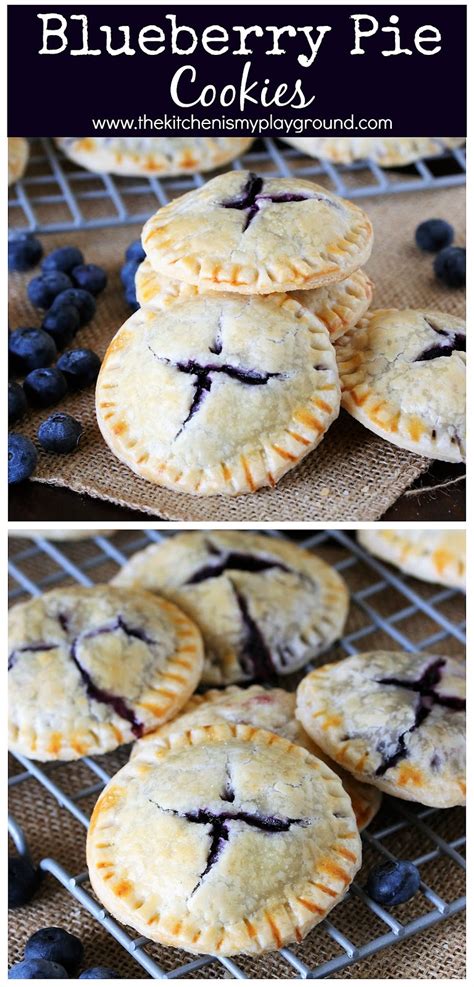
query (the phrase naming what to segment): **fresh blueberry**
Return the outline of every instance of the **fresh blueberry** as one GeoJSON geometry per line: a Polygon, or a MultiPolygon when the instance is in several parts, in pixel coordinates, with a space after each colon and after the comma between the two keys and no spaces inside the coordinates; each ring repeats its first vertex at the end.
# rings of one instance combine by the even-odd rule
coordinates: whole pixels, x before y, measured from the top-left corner
{"type": "Polygon", "coordinates": [[[10,381],[8,385],[8,419],[9,425],[13,424],[21,418],[25,413],[27,409],[27,402],[22,386],[16,382],[10,381]]]}
{"type": "Polygon", "coordinates": [[[56,249],[45,258],[42,265],[43,272],[54,271],[61,271],[67,274],[75,267],[83,263],[84,259],[82,252],[77,247],[71,246],[65,246],[56,249]]]}
{"type": "Polygon", "coordinates": [[[82,960],[84,950],[79,938],[69,933],[65,929],[57,927],[49,927],[41,929],[32,935],[27,941],[24,952],[24,956],[26,960],[40,959],[59,964],[64,967],[69,974],[73,973],[82,960]]]}
{"type": "Polygon", "coordinates": [[[35,278],[29,282],[27,289],[28,298],[34,306],[44,309],[49,309],[58,295],[71,287],[71,281],[67,274],[60,271],[50,271],[35,278]]]}
{"type": "Polygon", "coordinates": [[[43,329],[25,327],[14,330],[9,336],[9,355],[13,369],[20,373],[26,373],[32,370],[49,366],[55,360],[57,352],[54,340],[43,329]]]}
{"type": "Polygon", "coordinates": [[[68,414],[59,412],[52,415],[43,422],[38,429],[38,439],[41,445],[46,451],[61,454],[69,453],[76,449],[83,433],[83,427],[78,421],[68,414]]]}
{"type": "Polygon", "coordinates": [[[109,967],[104,967],[98,966],[89,969],[80,974],[79,979],[120,979],[119,974],[109,967]]]}
{"type": "Polygon", "coordinates": [[[69,979],[68,973],[61,964],[40,959],[31,959],[20,962],[11,967],[8,973],[8,979],[41,979],[45,980],[54,979],[69,979]]]}
{"type": "Polygon", "coordinates": [[[74,284],[79,288],[89,291],[92,295],[97,296],[105,289],[107,282],[107,274],[102,268],[94,264],[82,264],[72,269],[71,276],[74,284]]]}
{"type": "Polygon", "coordinates": [[[136,289],[134,283],[126,287],[124,294],[126,302],[130,307],[134,311],[138,310],[139,306],[137,299],[136,293],[136,289]]]}
{"type": "Polygon", "coordinates": [[[85,348],[79,348],[66,351],[59,359],[57,365],[59,369],[63,373],[68,385],[71,390],[78,390],[86,387],[95,382],[99,373],[101,362],[98,356],[92,350],[85,348]]]}
{"type": "Polygon", "coordinates": [[[419,889],[420,881],[420,875],[416,866],[409,861],[400,860],[383,864],[372,869],[369,873],[365,889],[368,895],[380,904],[390,906],[399,904],[407,901],[413,897],[419,889]]]}
{"type": "Polygon", "coordinates": [[[30,901],[39,885],[41,877],[41,871],[34,867],[30,861],[24,856],[8,857],[8,907],[15,908],[24,905],[30,901]]]}
{"type": "Polygon", "coordinates": [[[42,324],[43,330],[49,334],[54,340],[59,351],[71,343],[80,326],[80,319],[78,309],[71,305],[62,305],[47,312],[42,324]]]}
{"type": "Polygon", "coordinates": [[[71,288],[58,295],[53,304],[51,309],[56,310],[64,305],[72,305],[78,310],[81,327],[91,321],[96,311],[96,302],[94,296],[88,291],[78,288],[71,288]]]}
{"type": "Polygon", "coordinates": [[[21,434],[12,432],[8,438],[8,484],[14,484],[22,482],[31,476],[35,469],[37,464],[37,452],[31,440],[21,434]]]}
{"type": "Polygon", "coordinates": [[[8,243],[8,267],[10,271],[26,272],[38,264],[43,254],[43,249],[41,243],[33,234],[25,232],[15,235],[8,243]]]}
{"type": "Polygon", "coordinates": [[[67,382],[61,370],[55,367],[51,368],[37,369],[32,371],[24,380],[24,388],[27,399],[34,407],[47,407],[58,403],[64,396],[67,392],[67,382]]]}
{"type": "Polygon", "coordinates": [[[135,260],[130,260],[125,263],[121,269],[120,273],[121,281],[125,288],[132,284],[135,282],[135,276],[139,265],[135,260]]]}
{"type": "Polygon", "coordinates": [[[431,252],[437,252],[443,248],[450,245],[454,238],[454,229],[447,221],[440,219],[431,219],[425,221],[418,225],[415,234],[416,244],[421,250],[431,252]]]}
{"type": "Polygon", "coordinates": [[[450,287],[454,288],[466,286],[466,251],[463,247],[447,247],[440,251],[434,261],[434,272],[438,280],[450,287]]]}
{"type": "Polygon", "coordinates": [[[146,255],[144,250],[140,239],[137,239],[130,244],[127,248],[125,253],[125,257],[127,261],[134,261],[138,264],[144,260],[146,255]]]}

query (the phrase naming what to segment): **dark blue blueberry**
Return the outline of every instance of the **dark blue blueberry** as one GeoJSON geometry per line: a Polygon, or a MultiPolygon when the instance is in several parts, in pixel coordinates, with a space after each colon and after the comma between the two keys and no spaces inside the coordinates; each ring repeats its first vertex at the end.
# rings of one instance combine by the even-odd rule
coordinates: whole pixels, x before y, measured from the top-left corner
{"type": "Polygon", "coordinates": [[[73,973],[81,962],[84,950],[79,938],[69,933],[65,929],[56,927],[47,927],[39,930],[28,939],[24,952],[25,959],[42,959],[59,964],[65,968],[69,974],[73,973]]]}
{"type": "Polygon", "coordinates": [[[97,296],[105,289],[107,282],[107,274],[102,268],[94,264],[83,264],[73,268],[71,274],[72,280],[77,287],[88,291],[93,295],[97,296]]]}
{"type": "Polygon", "coordinates": [[[59,351],[71,343],[80,326],[80,319],[78,309],[71,305],[62,305],[47,312],[42,324],[42,327],[54,340],[59,351]]]}
{"type": "Polygon", "coordinates": [[[66,305],[72,305],[78,310],[81,327],[91,321],[94,316],[96,309],[96,302],[94,297],[89,292],[79,288],[71,288],[57,296],[52,306],[53,310],[66,305]]]}
{"type": "Polygon", "coordinates": [[[61,454],[69,453],[76,449],[83,433],[83,428],[81,424],[71,416],[65,413],[55,413],[43,422],[38,429],[38,439],[41,445],[46,451],[61,454]]]}
{"type": "Polygon", "coordinates": [[[65,246],[56,249],[45,258],[42,265],[43,272],[52,271],[61,271],[67,274],[75,267],[83,263],[84,259],[82,252],[77,247],[71,246],[65,246]]]}
{"type": "Polygon", "coordinates": [[[125,299],[127,303],[130,307],[134,311],[138,310],[139,306],[137,299],[135,285],[131,284],[126,287],[124,294],[125,299]]]}
{"type": "Polygon", "coordinates": [[[399,904],[408,901],[417,893],[420,883],[420,875],[416,866],[409,861],[400,860],[383,864],[372,869],[369,873],[365,889],[368,895],[380,904],[390,906],[399,904]]]}
{"type": "Polygon", "coordinates": [[[67,274],[60,271],[51,271],[43,274],[30,281],[27,288],[28,297],[33,305],[42,309],[49,309],[58,295],[71,287],[71,281],[67,274]]]}
{"type": "Polygon", "coordinates": [[[40,959],[33,959],[29,960],[25,960],[11,967],[8,973],[8,979],[41,979],[45,980],[54,979],[69,979],[68,973],[60,964],[40,959]]]}
{"type": "Polygon", "coordinates": [[[144,250],[140,239],[137,239],[130,244],[127,248],[125,254],[125,259],[128,261],[134,261],[138,264],[145,260],[146,255],[144,250]]]}
{"type": "Polygon", "coordinates": [[[104,967],[98,966],[89,969],[80,974],[79,979],[120,979],[119,974],[109,967],[104,967]]]}
{"type": "Polygon", "coordinates": [[[79,348],[67,351],[62,355],[58,361],[57,365],[64,375],[68,385],[71,390],[78,390],[86,387],[95,382],[99,373],[101,362],[98,356],[91,350],[87,348],[79,348]]]}
{"type": "Polygon", "coordinates": [[[23,389],[19,383],[10,381],[8,385],[8,421],[10,426],[21,418],[25,413],[27,409],[27,401],[23,389]]]}
{"type": "Polygon", "coordinates": [[[8,243],[8,267],[10,271],[24,272],[29,270],[38,264],[43,254],[43,249],[41,243],[33,234],[25,232],[15,235],[8,243]]]}
{"type": "Polygon", "coordinates": [[[9,354],[12,367],[19,373],[27,373],[32,370],[49,366],[55,360],[57,352],[54,340],[43,329],[34,327],[25,327],[14,330],[9,337],[9,354]]]}
{"type": "Polygon", "coordinates": [[[120,273],[121,281],[125,288],[130,284],[134,284],[135,280],[135,276],[139,265],[136,261],[130,260],[122,266],[120,273]]]}
{"type": "Polygon", "coordinates": [[[33,406],[43,408],[56,404],[64,397],[67,392],[67,383],[65,377],[57,367],[33,370],[25,379],[23,384],[27,399],[33,406]]]}
{"type": "Polygon", "coordinates": [[[447,247],[440,251],[434,261],[434,272],[438,280],[450,287],[456,288],[465,286],[466,282],[466,251],[464,247],[447,247]]]}
{"type": "Polygon", "coordinates": [[[10,433],[8,439],[8,484],[14,484],[22,482],[31,476],[35,469],[37,464],[37,453],[35,447],[29,438],[18,433],[10,433]]]}
{"type": "Polygon", "coordinates": [[[30,901],[38,887],[41,879],[41,872],[24,856],[8,857],[8,907],[13,908],[22,906],[30,901]]]}
{"type": "Polygon", "coordinates": [[[415,234],[416,245],[422,250],[430,252],[437,252],[443,248],[450,245],[454,238],[454,229],[447,221],[440,219],[432,219],[422,222],[417,228],[415,234]]]}

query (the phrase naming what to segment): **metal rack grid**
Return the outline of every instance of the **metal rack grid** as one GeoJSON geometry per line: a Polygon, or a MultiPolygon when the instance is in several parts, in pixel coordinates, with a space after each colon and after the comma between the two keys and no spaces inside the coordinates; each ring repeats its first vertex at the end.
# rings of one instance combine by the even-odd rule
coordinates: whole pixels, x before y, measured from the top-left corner
{"type": "MultiPolygon", "coordinates": [[[[26,175],[11,188],[9,203],[12,229],[27,229],[41,233],[89,229],[144,222],[157,207],[167,204],[171,198],[203,184],[208,177],[200,174],[160,179],[155,176],[139,178],[94,174],[73,164],[60,153],[50,138],[39,138],[32,141],[30,160],[26,175]]],[[[445,152],[441,159],[450,162],[452,174],[436,175],[433,170],[433,159],[419,160],[405,170],[382,169],[374,162],[366,161],[337,166],[328,161],[308,158],[301,151],[265,137],[252,146],[247,153],[228,166],[236,169],[263,170],[270,176],[313,178],[345,197],[355,198],[460,185],[465,183],[466,160],[464,148],[458,148],[445,152]]]]}
{"type": "MultiPolygon", "coordinates": [[[[369,584],[351,594],[351,601],[363,623],[339,641],[341,652],[351,656],[363,647],[363,638],[381,629],[391,640],[393,647],[413,651],[436,647],[451,638],[461,647],[465,642],[465,621],[453,621],[446,613],[446,604],[456,596],[456,590],[427,587],[430,595],[425,595],[402,576],[369,555],[344,532],[336,530],[316,533],[300,541],[303,547],[312,548],[336,544],[344,553],[335,566],[343,574],[362,562],[372,574],[369,584]],[[419,614],[431,619],[433,632],[415,643],[403,630],[404,621],[419,614]],[[383,616],[377,604],[377,593],[399,593],[405,602],[396,612],[383,616]]],[[[362,959],[445,920],[465,908],[464,895],[447,902],[422,880],[420,889],[425,911],[405,923],[371,899],[356,881],[352,884],[347,896],[334,912],[313,931],[313,935],[327,933],[337,948],[336,956],[314,968],[308,967],[300,948],[298,954],[288,947],[280,951],[294,977],[301,979],[319,979],[328,977],[362,959]],[[384,927],[384,931],[362,944],[353,943],[337,924],[347,899],[354,895],[384,927]]],[[[65,548],[40,537],[10,559],[9,567],[12,583],[11,602],[28,594],[35,595],[60,583],[66,576],[86,587],[94,584],[94,571],[108,561],[120,567],[129,556],[152,541],[157,542],[173,532],[130,532],[130,540],[120,549],[113,538],[95,537],[95,548],[81,565],[73,561],[65,548]],[[54,565],[50,572],[43,564],[43,575],[36,582],[28,572],[40,557],[49,559],[54,565]]],[[[249,978],[236,959],[198,956],[165,971],[150,954],[151,943],[143,937],[135,937],[103,910],[88,890],[88,873],[71,874],[52,857],[40,861],[40,869],[51,874],[114,938],[153,979],[174,979],[187,977],[193,973],[205,976],[208,965],[219,962],[225,975],[238,979],[249,978]]],[[[364,846],[375,850],[386,859],[395,859],[385,841],[394,834],[413,829],[419,842],[429,841],[429,849],[412,860],[418,866],[443,858],[451,868],[465,869],[465,860],[461,852],[465,842],[464,834],[450,841],[436,831],[436,810],[386,797],[392,821],[378,828],[375,824],[361,834],[364,846]]],[[[10,786],[22,785],[35,778],[51,795],[87,829],[89,816],[79,807],[82,799],[100,791],[112,775],[94,758],[84,758],[83,762],[91,772],[92,784],[71,795],[54,782],[55,765],[44,766],[17,755],[22,769],[10,779],[10,786]]],[[[19,852],[29,855],[28,846],[20,824],[9,816],[9,830],[19,852]]],[[[276,537],[282,533],[265,531],[276,537]]]]}

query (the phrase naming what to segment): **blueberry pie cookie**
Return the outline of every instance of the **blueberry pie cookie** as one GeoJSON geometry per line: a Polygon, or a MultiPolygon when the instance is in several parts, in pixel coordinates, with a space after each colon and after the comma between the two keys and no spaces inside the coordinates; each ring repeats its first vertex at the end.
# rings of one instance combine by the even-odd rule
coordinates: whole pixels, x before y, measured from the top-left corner
{"type": "Polygon", "coordinates": [[[116,585],[157,592],[174,602],[194,620],[202,632],[205,644],[204,682],[215,685],[254,679],[271,680],[278,674],[288,674],[303,666],[330,646],[342,633],[348,610],[348,594],[344,581],[334,569],[314,554],[283,540],[244,532],[220,531],[198,531],[182,533],[133,556],[114,579],[116,585]]]}
{"type": "Polygon", "coordinates": [[[104,438],[116,456],[140,476],[171,489],[200,495],[248,493],[275,483],[318,445],[339,411],[340,391],[334,351],[325,326],[296,302],[281,294],[272,298],[198,295],[161,312],[140,309],[124,325],[109,345],[98,379],[96,395],[97,419],[104,438]]]}
{"type": "Polygon", "coordinates": [[[396,445],[433,459],[454,462],[465,461],[465,321],[450,315],[429,311],[387,309],[372,311],[335,344],[342,389],[341,403],[345,409],[370,430],[396,445]]]}
{"type": "Polygon", "coordinates": [[[170,176],[211,170],[229,162],[245,152],[253,142],[253,138],[213,137],[114,137],[56,138],[56,142],[66,156],[79,165],[94,172],[124,175],[149,175],[170,176]]]}
{"type": "Polygon", "coordinates": [[[419,579],[464,590],[466,586],[466,539],[464,531],[454,530],[387,530],[360,531],[357,536],[360,544],[375,556],[396,566],[404,572],[419,579]]]}
{"type": "Polygon", "coordinates": [[[143,247],[153,266],[160,273],[208,290],[263,294],[315,287],[343,280],[365,263],[370,255],[373,236],[369,219],[359,207],[304,179],[268,178],[241,171],[233,171],[214,178],[201,188],[185,194],[159,210],[144,226],[142,237],[143,247]]]}
{"type": "Polygon", "coordinates": [[[326,765],[302,748],[272,733],[249,726],[220,723],[190,730],[164,739],[162,746],[148,745],[112,779],[100,797],[91,820],[87,843],[87,859],[92,886],[101,903],[120,921],[153,941],[191,952],[227,956],[239,953],[259,954],[302,939],[340,901],[361,865],[361,844],[350,802],[337,776],[326,765]]]}
{"type": "Polygon", "coordinates": [[[308,675],[297,689],[297,715],[305,729],[327,754],[357,778],[401,798],[440,808],[465,804],[465,707],[465,665],[463,661],[421,653],[415,654],[381,651],[373,651],[321,667],[308,675]]]}
{"type": "Polygon", "coordinates": [[[172,733],[181,733],[194,728],[217,722],[242,723],[271,731],[305,748],[313,755],[322,759],[341,779],[344,788],[349,796],[359,830],[364,829],[376,815],[381,803],[381,793],[374,787],[361,784],[336,764],[314,744],[295,717],[296,695],[280,688],[268,689],[256,684],[246,689],[230,686],[224,690],[211,690],[201,695],[195,694],[181,711],[177,718],[149,734],[134,745],[131,757],[140,756],[144,745],[169,737],[172,733]]]}
{"type": "Polygon", "coordinates": [[[44,538],[50,541],[74,541],[87,539],[99,536],[109,536],[114,533],[114,529],[44,529],[40,528],[34,529],[28,529],[10,529],[9,536],[17,538],[28,538],[33,539],[40,538],[44,538]]]}
{"type": "Polygon", "coordinates": [[[403,166],[425,157],[438,156],[448,149],[458,147],[465,143],[465,138],[387,137],[358,138],[342,137],[290,137],[282,140],[311,156],[329,160],[336,163],[346,164],[361,160],[371,160],[383,167],[403,166]]]}
{"type": "Polygon", "coordinates": [[[26,168],[29,156],[29,144],[26,138],[18,137],[8,137],[8,186],[12,185],[22,177],[26,168]]]}
{"type": "MultiPolygon", "coordinates": [[[[289,297],[303,306],[324,323],[333,342],[359,321],[369,307],[372,297],[372,283],[364,271],[357,271],[343,281],[323,287],[291,293],[289,297]]],[[[199,287],[158,274],[151,265],[147,258],[138,268],[135,279],[136,296],[140,307],[162,310],[179,301],[204,293],[199,287]]]]}
{"type": "Polygon", "coordinates": [[[203,658],[201,636],[192,621],[173,604],[144,591],[136,592],[104,586],[89,588],[63,587],[13,607],[9,616],[9,701],[11,750],[40,761],[77,759],[85,755],[101,754],[140,737],[177,713],[191,695],[200,678],[203,658]]]}

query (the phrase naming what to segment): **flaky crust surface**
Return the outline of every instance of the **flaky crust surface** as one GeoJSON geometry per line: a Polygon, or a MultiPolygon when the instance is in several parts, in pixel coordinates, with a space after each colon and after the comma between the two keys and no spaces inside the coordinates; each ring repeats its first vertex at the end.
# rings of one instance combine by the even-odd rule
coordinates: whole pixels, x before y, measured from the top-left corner
{"type": "Polygon", "coordinates": [[[230,723],[242,723],[275,733],[303,747],[315,756],[321,758],[341,779],[344,788],[349,796],[359,830],[364,829],[372,820],[380,808],[382,794],[377,789],[360,783],[327,756],[312,740],[295,717],[296,694],[278,688],[268,689],[258,684],[245,689],[232,685],[223,690],[214,689],[202,694],[195,694],[175,719],[149,734],[134,745],[131,757],[140,756],[145,744],[153,743],[169,736],[212,723],[223,721],[230,723]]]}
{"type": "Polygon", "coordinates": [[[62,587],[14,607],[9,612],[9,720],[11,750],[38,760],[73,760],[86,755],[104,753],[138,737],[177,713],[191,695],[200,678],[203,658],[202,640],[196,625],[174,605],[151,594],[98,585],[90,589],[62,587]]]}
{"type": "Polygon", "coordinates": [[[360,866],[360,841],[350,803],[338,777],[324,764],[302,748],[272,733],[249,726],[220,723],[171,736],[158,745],[150,745],[115,776],[100,797],[92,816],[87,843],[87,859],[93,889],[104,905],[120,920],[154,941],[199,953],[230,955],[238,953],[261,953],[301,939],[339,902],[360,866]]]}
{"type": "MultiPolygon", "coordinates": [[[[307,309],[325,325],[333,342],[359,321],[369,307],[372,297],[372,284],[366,273],[360,270],[340,282],[323,287],[290,293],[288,297],[297,302],[307,309]]],[[[145,260],[138,268],[135,279],[136,294],[139,306],[158,310],[166,309],[178,301],[206,292],[197,286],[162,275],[154,270],[149,260],[145,260]]]]}
{"type": "Polygon", "coordinates": [[[341,635],[348,612],[348,591],[338,572],[314,554],[283,540],[245,532],[216,531],[182,533],[132,556],[113,580],[115,585],[152,590],[177,603],[199,626],[205,643],[205,663],[202,680],[209,684],[223,684],[252,679],[269,680],[277,673],[289,674],[316,657],[341,635]]]}
{"type": "Polygon", "coordinates": [[[460,462],[465,460],[465,354],[460,347],[465,347],[465,323],[461,319],[435,311],[383,309],[370,312],[335,344],[342,389],[341,405],[370,430],[396,445],[431,458],[451,462],[460,462]]]}
{"type": "Polygon", "coordinates": [[[465,138],[428,138],[386,137],[358,138],[342,137],[338,138],[298,137],[282,138],[287,143],[303,151],[311,156],[327,159],[336,163],[346,164],[363,159],[369,159],[384,167],[405,165],[424,157],[430,157],[440,155],[447,149],[458,147],[465,143],[465,138]]]}
{"type": "Polygon", "coordinates": [[[357,778],[401,798],[440,808],[465,804],[465,665],[463,661],[421,653],[413,654],[398,652],[377,651],[357,655],[339,662],[326,665],[310,673],[300,684],[297,691],[297,716],[304,728],[331,757],[357,778]]]}
{"type": "Polygon", "coordinates": [[[12,185],[22,177],[26,169],[29,156],[29,144],[26,138],[18,137],[8,137],[8,186],[12,185]]]}
{"type": "Polygon", "coordinates": [[[139,310],[120,329],[107,350],[98,379],[96,393],[97,419],[104,438],[114,454],[140,476],[170,489],[200,495],[251,493],[263,486],[272,486],[318,445],[339,411],[340,393],[335,354],[324,323],[283,294],[272,298],[201,295],[181,302],[164,311],[139,310]]]}
{"type": "Polygon", "coordinates": [[[373,236],[371,224],[365,213],[351,202],[341,199],[322,187],[301,179],[263,178],[239,171],[232,171],[213,179],[201,188],[188,193],[160,209],[144,226],[142,237],[143,247],[153,267],[160,273],[209,290],[263,294],[315,287],[342,280],[364,264],[370,255],[373,236]]]}
{"type": "Polygon", "coordinates": [[[56,138],[56,142],[63,152],[74,162],[91,171],[127,175],[158,175],[163,177],[210,170],[227,163],[245,152],[253,142],[253,138],[213,137],[114,137],[56,138]]]}
{"type": "Polygon", "coordinates": [[[404,572],[419,579],[461,589],[466,589],[466,537],[464,531],[450,530],[421,530],[417,531],[396,529],[388,530],[358,531],[357,537],[360,544],[375,556],[396,566],[404,572]]]}
{"type": "Polygon", "coordinates": [[[50,541],[71,541],[82,540],[97,536],[108,536],[114,533],[115,529],[49,529],[9,529],[10,536],[17,538],[36,538],[40,537],[45,538],[50,541]]]}

